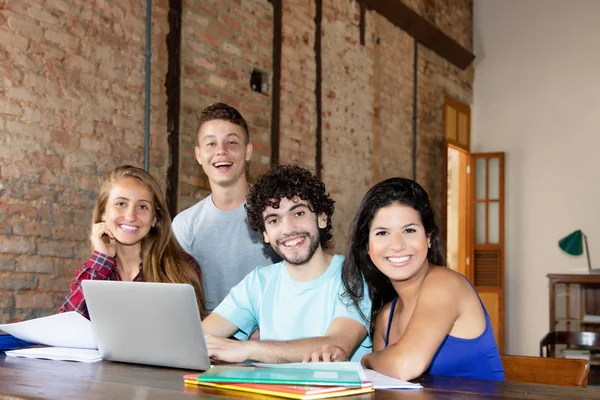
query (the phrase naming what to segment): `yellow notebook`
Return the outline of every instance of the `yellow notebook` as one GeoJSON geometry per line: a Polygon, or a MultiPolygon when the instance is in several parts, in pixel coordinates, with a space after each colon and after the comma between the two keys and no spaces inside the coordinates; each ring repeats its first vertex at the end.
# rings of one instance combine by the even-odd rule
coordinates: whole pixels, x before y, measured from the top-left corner
{"type": "Polygon", "coordinates": [[[197,380],[198,375],[185,375],[184,380],[186,384],[210,387],[219,389],[232,390],[281,397],[286,398],[303,400],[331,398],[372,392],[374,390],[371,382],[364,382],[363,387],[327,386],[297,385],[253,384],[255,383],[231,383],[201,382],[197,380]]]}

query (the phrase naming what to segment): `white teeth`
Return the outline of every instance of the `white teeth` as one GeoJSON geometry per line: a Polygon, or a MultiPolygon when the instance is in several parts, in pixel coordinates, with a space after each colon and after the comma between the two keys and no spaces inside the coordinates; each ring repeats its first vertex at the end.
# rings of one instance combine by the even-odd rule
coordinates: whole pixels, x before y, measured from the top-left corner
{"type": "Polygon", "coordinates": [[[406,256],[402,257],[387,257],[388,260],[393,263],[401,263],[405,262],[409,260],[411,256],[406,256]]]}
{"type": "Polygon", "coordinates": [[[120,228],[126,231],[134,231],[138,229],[138,228],[134,226],[124,225],[119,225],[120,228]]]}
{"type": "Polygon", "coordinates": [[[298,239],[291,240],[284,243],[284,246],[289,247],[295,246],[303,240],[302,238],[298,238],[298,239]]]}
{"type": "Polygon", "coordinates": [[[231,166],[233,164],[230,162],[219,162],[214,164],[215,167],[227,166],[231,166]]]}

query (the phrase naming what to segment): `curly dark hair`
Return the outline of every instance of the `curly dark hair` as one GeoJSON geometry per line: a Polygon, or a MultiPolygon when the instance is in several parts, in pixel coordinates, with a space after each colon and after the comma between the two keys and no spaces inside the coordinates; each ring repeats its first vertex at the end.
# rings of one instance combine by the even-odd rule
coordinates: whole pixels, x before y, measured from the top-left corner
{"type": "Polygon", "coordinates": [[[334,201],[327,192],[324,183],[315,175],[308,170],[294,165],[282,165],[276,164],[268,172],[261,176],[251,188],[247,197],[245,206],[250,227],[256,231],[265,232],[263,213],[267,207],[279,208],[280,199],[285,198],[291,200],[296,197],[308,201],[311,211],[318,215],[324,212],[327,217],[327,226],[320,230],[320,243],[322,248],[326,248],[328,244],[332,239],[332,216],[334,212],[334,201]]]}
{"type": "Polygon", "coordinates": [[[204,123],[215,120],[224,120],[241,127],[244,129],[246,136],[246,145],[249,141],[249,132],[247,123],[239,111],[230,105],[223,103],[214,103],[205,108],[201,113],[198,123],[198,133],[204,123]]]}
{"type": "Polygon", "coordinates": [[[360,204],[352,226],[347,253],[342,268],[342,281],[346,289],[344,296],[351,299],[357,307],[364,296],[364,282],[366,282],[372,305],[371,316],[362,315],[364,321],[370,321],[372,334],[374,328],[375,318],[385,304],[393,299],[397,294],[388,277],[377,268],[371,259],[368,250],[370,224],[378,210],[395,203],[411,207],[419,213],[425,232],[430,238],[431,246],[428,250],[427,257],[429,265],[446,266],[446,260],[445,247],[438,228],[427,192],[415,181],[405,178],[389,178],[373,186],[365,195],[360,204]]]}

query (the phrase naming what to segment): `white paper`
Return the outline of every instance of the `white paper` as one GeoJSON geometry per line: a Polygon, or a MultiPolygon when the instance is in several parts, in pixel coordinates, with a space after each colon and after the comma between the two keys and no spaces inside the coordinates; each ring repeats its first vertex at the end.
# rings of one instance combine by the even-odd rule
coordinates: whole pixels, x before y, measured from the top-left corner
{"type": "Polygon", "coordinates": [[[4,353],[8,356],[15,357],[35,358],[66,361],[73,361],[90,363],[97,362],[102,360],[97,350],[59,347],[42,347],[38,348],[31,348],[8,351],[4,353]]]}
{"type": "Polygon", "coordinates": [[[50,346],[75,348],[92,349],[97,348],[92,332],[90,321],[75,311],[61,313],[49,316],[16,323],[0,325],[0,330],[12,335],[19,339],[34,343],[50,346]]]}
{"type": "Polygon", "coordinates": [[[373,383],[374,389],[419,389],[423,386],[417,383],[413,383],[398,379],[387,376],[370,369],[364,369],[367,379],[373,383]]]}

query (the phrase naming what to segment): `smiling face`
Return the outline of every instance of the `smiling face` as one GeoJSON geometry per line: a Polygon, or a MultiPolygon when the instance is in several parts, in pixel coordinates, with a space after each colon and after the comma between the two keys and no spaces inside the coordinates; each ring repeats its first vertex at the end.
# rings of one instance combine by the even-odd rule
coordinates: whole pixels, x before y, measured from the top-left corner
{"type": "Polygon", "coordinates": [[[115,181],[110,190],[102,219],[106,224],[113,234],[118,243],[122,245],[138,245],[147,236],[156,220],[152,193],[149,188],[139,180],[134,178],[127,177],[118,179],[115,181]]]}
{"type": "Polygon", "coordinates": [[[424,229],[419,213],[413,208],[397,203],[393,203],[376,211],[370,225],[368,249],[370,258],[377,268],[392,281],[400,281],[409,279],[428,266],[427,258],[429,238],[424,229]]]}
{"type": "Polygon", "coordinates": [[[263,233],[265,243],[270,243],[271,247],[290,265],[302,265],[310,261],[315,253],[320,247],[319,228],[324,229],[327,225],[327,217],[324,213],[318,216],[310,209],[308,202],[296,197],[291,200],[283,197],[279,203],[279,208],[267,207],[263,213],[265,229],[263,233]]]}
{"type": "Polygon", "coordinates": [[[246,142],[246,133],[243,128],[228,121],[216,119],[203,123],[198,133],[198,144],[195,148],[195,155],[197,160],[202,167],[208,178],[211,185],[229,186],[241,181],[245,182],[245,173],[246,163],[251,159],[252,153],[252,144],[246,142]]]}

